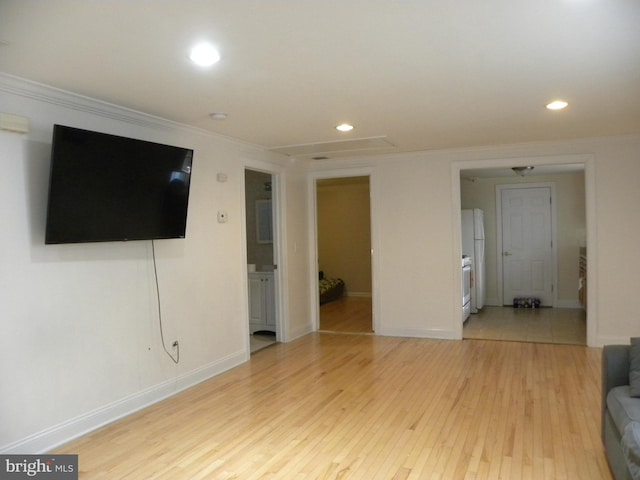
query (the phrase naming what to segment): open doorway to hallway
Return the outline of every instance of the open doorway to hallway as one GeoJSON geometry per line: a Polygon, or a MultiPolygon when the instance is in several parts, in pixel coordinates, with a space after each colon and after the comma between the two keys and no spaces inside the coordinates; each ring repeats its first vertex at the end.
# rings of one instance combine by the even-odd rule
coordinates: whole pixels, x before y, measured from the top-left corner
{"type": "MultiPolygon", "coordinates": [[[[474,338],[574,344],[586,345],[587,341],[587,305],[582,301],[579,293],[582,259],[586,257],[586,204],[584,164],[535,166],[531,175],[518,176],[508,168],[491,168],[471,171],[461,170],[460,175],[461,208],[481,208],[485,213],[485,235],[486,307],[477,314],[472,314],[463,327],[463,338],[474,338]],[[555,191],[553,208],[557,219],[552,223],[554,260],[551,271],[542,268],[542,262],[538,262],[540,268],[523,268],[542,285],[550,277],[550,308],[530,309],[514,308],[512,299],[505,292],[518,291],[526,282],[516,285],[504,285],[512,279],[528,278],[522,275],[516,277],[517,269],[508,261],[514,258],[512,249],[504,247],[510,242],[503,242],[503,223],[500,192],[506,188],[519,187],[532,188],[543,184],[552,185],[555,191]]],[[[541,297],[529,291],[524,297],[541,297]]],[[[519,232],[525,229],[512,228],[507,233],[519,232]]],[[[517,222],[519,217],[515,214],[512,220],[517,222]]]]}
{"type": "Polygon", "coordinates": [[[372,308],[371,222],[370,185],[370,176],[349,177],[321,179],[316,181],[317,237],[318,259],[318,283],[320,303],[319,330],[324,331],[359,333],[373,333],[372,308]]]}

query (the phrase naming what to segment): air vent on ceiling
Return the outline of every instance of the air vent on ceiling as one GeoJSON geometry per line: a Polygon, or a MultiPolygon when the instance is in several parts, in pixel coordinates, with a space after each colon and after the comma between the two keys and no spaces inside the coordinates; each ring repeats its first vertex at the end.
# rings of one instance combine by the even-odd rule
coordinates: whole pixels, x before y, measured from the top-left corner
{"type": "Polygon", "coordinates": [[[293,157],[308,157],[319,160],[329,158],[326,154],[335,154],[340,157],[340,154],[372,151],[376,150],[393,148],[396,146],[388,140],[384,135],[377,137],[373,137],[354,139],[339,141],[321,142],[317,143],[292,145],[270,148],[271,151],[293,157]]]}

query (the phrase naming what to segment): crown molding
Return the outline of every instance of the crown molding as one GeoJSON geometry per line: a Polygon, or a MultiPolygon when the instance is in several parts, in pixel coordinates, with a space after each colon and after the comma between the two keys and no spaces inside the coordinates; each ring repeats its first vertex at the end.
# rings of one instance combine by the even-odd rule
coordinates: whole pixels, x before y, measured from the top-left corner
{"type": "Polygon", "coordinates": [[[277,155],[268,151],[265,147],[184,124],[100,100],[5,73],[0,71],[0,91],[65,108],[95,115],[135,125],[162,131],[179,131],[211,138],[243,148],[264,153],[274,157],[277,155]]]}
{"type": "Polygon", "coordinates": [[[137,125],[159,129],[186,129],[193,130],[193,128],[165,119],[151,115],[71,92],[0,72],[0,90],[12,94],[74,110],[85,112],[137,125]]]}

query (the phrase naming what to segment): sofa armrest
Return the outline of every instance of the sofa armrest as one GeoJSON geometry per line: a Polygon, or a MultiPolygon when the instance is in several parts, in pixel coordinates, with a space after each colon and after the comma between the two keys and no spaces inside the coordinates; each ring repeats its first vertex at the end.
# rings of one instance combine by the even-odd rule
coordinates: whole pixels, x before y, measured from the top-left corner
{"type": "Polygon", "coordinates": [[[629,384],[629,370],[630,360],[629,355],[630,345],[608,345],[603,347],[602,358],[602,379],[603,395],[606,395],[611,389],[615,387],[629,384]]]}
{"type": "Polygon", "coordinates": [[[602,356],[601,360],[602,364],[601,374],[602,378],[601,401],[602,401],[601,408],[602,434],[604,440],[604,422],[606,411],[606,400],[608,392],[615,387],[629,384],[629,369],[630,361],[629,357],[630,345],[608,345],[603,347],[602,356]]]}

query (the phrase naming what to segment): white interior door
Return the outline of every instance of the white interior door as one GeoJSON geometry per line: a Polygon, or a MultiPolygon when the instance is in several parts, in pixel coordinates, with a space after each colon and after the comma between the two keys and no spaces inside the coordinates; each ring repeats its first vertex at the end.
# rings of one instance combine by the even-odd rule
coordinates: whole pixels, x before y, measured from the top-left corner
{"type": "Polygon", "coordinates": [[[501,193],[502,225],[503,302],[511,305],[515,297],[535,297],[541,299],[541,306],[553,306],[553,260],[551,187],[533,187],[524,188],[503,189],[501,193]]]}

